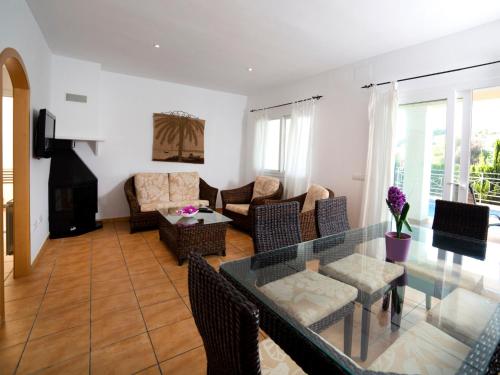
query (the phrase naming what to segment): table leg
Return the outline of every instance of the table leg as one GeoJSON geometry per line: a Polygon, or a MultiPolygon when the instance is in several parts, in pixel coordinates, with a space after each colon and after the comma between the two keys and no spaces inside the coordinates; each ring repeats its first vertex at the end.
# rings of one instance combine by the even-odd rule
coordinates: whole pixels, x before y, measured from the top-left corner
{"type": "Polygon", "coordinates": [[[352,344],[353,322],[353,313],[355,312],[351,312],[351,313],[344,317],[344,354],[350,357],[351,355],[352,344]]]}
{"type": "Polygon", "coordinates": [[[371,312],[370,310],[371,306],[363,306],[362,315],[361,341],[361,351],[360,355],[361,361],[366,361],[368,353],[369,337],[370,328],[371,312]]]}
{"type": "Polygon", "coordinates": [[[392,295],[391,302],[392,300],[391,309],[391,330],[394,331],[398,330],[401,324],[401,320],[403,311],[404,298],[405,290],[405,286],[397,286],[392,289],[392,295]]]}

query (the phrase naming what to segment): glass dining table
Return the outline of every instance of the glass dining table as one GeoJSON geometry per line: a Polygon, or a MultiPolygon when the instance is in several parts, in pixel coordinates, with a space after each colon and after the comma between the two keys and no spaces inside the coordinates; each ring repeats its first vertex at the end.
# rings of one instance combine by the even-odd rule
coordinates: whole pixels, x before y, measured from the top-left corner
{"type": "Polygon", "coordinates": [[[308,374],[366,373],[451,374],[474,374],[497,373],[499,364],[500,330],[500,242],[491,241],[483,242],[460,236],[452,235],[414,226],[409,254],[404,262],[386,257],[385,233],[392,229],[389,222],[346,232],[224,263],[220,267],[220,273],[259,308],[261,329],[272,339],[308,374]]]}

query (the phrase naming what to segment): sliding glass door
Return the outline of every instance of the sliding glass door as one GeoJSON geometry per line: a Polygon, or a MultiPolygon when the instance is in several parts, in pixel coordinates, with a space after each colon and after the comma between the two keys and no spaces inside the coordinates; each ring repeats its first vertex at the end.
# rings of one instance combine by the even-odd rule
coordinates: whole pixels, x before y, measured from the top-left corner
{"type": "Polygon", "coordinates": [[[428,100],[424,97],[419,100],[407,100],[402,102],[399,107],[395,139],[394,184],[402,188],[406,194],[411,207],[409,218],[411,222],[423,225],[432,225],[436,199],[441,199],[489,205],[491,210],[500,214],[500,87],[482,89],[455,91],[441,97],[433,97],[428,100]]]}

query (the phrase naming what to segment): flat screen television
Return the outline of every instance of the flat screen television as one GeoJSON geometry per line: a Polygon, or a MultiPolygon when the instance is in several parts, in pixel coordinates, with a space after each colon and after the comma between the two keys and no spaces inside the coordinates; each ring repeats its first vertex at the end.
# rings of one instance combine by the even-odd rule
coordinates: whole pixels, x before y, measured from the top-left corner
{"type": "Polygon", "coordinates": [[[55,137],[56,117],[46,109],[40,109],[37,124],[34,130],[34,156],[38,158],[50,158],[52,153],[52,141],[55,137]]]}

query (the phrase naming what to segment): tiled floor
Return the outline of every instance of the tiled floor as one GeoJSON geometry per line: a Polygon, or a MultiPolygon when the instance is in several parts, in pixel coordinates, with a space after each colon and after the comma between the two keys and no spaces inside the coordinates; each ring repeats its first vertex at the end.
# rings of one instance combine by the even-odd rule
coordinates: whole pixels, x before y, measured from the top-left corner
{"type": "MultiPolygon", "coordinates": [[[[142,374],[182,374],[193,375],[206,373],[206,362],[204,350],[190,311],[187,284],[187,262],[179,268],[173,255],[158,238],[157,230],[129,235],[128,224],[124,222],[106,223],[103,229],[83,236],[50,241],[30,276],[14,280],[10,274],[5,285],[6,304],[6,323],[0,327],[0,374],[142,374]]],[[[373,307],[372,328],[377,342],[370,345],[369,359],[360,365],[366,366],[399,336],[399,332],[391,333],[389,313],[382,312],[378,304],[373,307]]],[[[227,235],[227,257],[210,256],[206,259],[217,269],[221,262],[236,259],[253,254],[253,243],[248,235],[230,228],[227,235]]],[[[403,324],[414,324],[413,320],[425,319],[424,295],[407,287],[403,324]]],[[[341,321],[320,334],[329,341],[342,349],[343,325],[341,321]]],[[[360,310],[357,306],[354,318],[353,354],[359,353],[360,310]]],[[[307,268],[318,269],[317,261],[310,261],[307,268]]]]}
{"type": "MultiPolygon", "coordinates": [[[[187,262],[180,268],[175,258],[158,239],[157,231],[129,234],[128,224],[124,222],[106,223],[103,229],[83,236],[50,241],[30,276],[14,280],[11,274],[6,281],[6,323],[0,327],[0,374],[90,374],[171,374],[204,374],[206,370],[204,350],[190,311],[187,287],[187,262]]],[[[254,254],[250,236],[229,228],[227,236],[227,256],[223,258],[216,256],[206,257],[211,265],[217,268],[221,262],[254,254]]]]}

